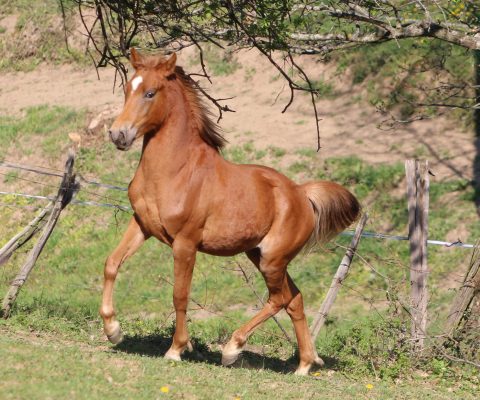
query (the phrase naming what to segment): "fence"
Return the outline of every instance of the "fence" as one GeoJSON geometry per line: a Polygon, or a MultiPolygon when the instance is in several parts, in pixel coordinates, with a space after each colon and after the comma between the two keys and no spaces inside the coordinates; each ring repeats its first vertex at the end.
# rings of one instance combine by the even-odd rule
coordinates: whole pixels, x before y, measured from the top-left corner
{"type": "MultiPolygon", "coordinates": [[[[446,329],[449,335],[453,333],[465,314],[480,286],[479,259],[478,247],[473,244],[428,239],[429,180],[428,175],[428,163],[409,159],[406,164],[407,189],[409,224],[409,237],[399,236],[364,231],[368,216],[365,212],[355,231],[347,231],[342,234],[354,236],[346,252],[334,277],[324,301],[315,316],[311,329],[314,339],[318,334],[327,318],[349,269],[361,237],[368,238],[408,241],[410,245],[410,267],[411,299],[407,307],[411,317],[412,342],[414,349],[421,350],[424,345],[424,340],[427,335],[428,272],[427,257],[427,244],[451,247],[471,248],[475,250],[472,264],[452,305],[446,329]]],[[[3,300],[2,311],[4,318],[8,317],[20,290],[33,268],[58,220],[63,209],[69,205],[79,205],[112,208],[130,213],[131,208],[124,204],[120,204],[110,197],[86,190],[85,186],[90,185],[111,190],[124,192],[128,190],[125,186],[104,183],[84,177],[74,172],[75,154],[69,153],[63,173],[49,168],[19,164],[3,161],[0,165],[6,168],[61,178],[56,197],[6,191],[0,191],[0,195],[16,196],[50,201],[27,226],[4,245],[0,252],[0,266],[8,261],[12,254],[40,232],[40,236],[11,285],[3,300]],[[98,196],[110,202],[82,201],[74,198],[79,191],[98,196]]],[[[288,335],[278,320],[276,321],[286,338],[290,340],[288,335]]],[[[245,278],[248,285],[248,276],[243,272],[245,278]]],[[[260,296],[255,292],[260,301],[260,296]]]]}

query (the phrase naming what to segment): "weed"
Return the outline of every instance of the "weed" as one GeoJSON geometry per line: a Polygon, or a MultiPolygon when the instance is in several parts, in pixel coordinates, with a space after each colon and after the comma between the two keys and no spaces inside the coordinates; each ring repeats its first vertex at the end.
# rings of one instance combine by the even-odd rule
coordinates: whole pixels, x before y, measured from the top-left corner
{"type": "MultiPolygon", "coordinates": [[[[13,2],[6,2],[5,11],[11,13],[15,12],[18,16],[14,33],[0,36],[0,48],[3,54],[0,64],[0,70],[30,71],[43,62],[58,64],[69,62],[84,65],[90,62],[87,56],[79,50],[71,46],[68,50],[65,44],[65,35],[59,23],[62,16],[58,2],[50,0],[31,2],[23,0],[17,0],[13,2]]],[[[75,19],[71,10],[66,8],[65,22],[67,30],[74,31],[75,19]]]]}
{"type": "Polygon", "coordinates": [[[245,71],[244,81],[251,81],[256,72],[256,69],[253,67],[247,67],[245,71]]]}
{"type": "Polygon", "coordinates": [[[300,148],[295,151],[296,154],[304,157],[311,158],[316,157],[316,156],[318,153],[312,148],[300,148]]]}
{"type": "MultiPolygon", "coordinates": [[[[0,116],[0,140],[4,143],[8,143],[12,145],[18,144],[19,139],[35,135],[43,136],[42,145],[49,156],[54,157],[58,155],[63,146],[68,140],[67,133],[73,130],[84,123],[85,115],[83,111],[78,112],[64,107],[39,106],[26,109],[25,117],[21,119],[4,116],[0,116]]],[[[0,152],[0,156],[4,156],[8,149],[8,146],[2,146],[0,152]]]]}
{"type": "Polygon", "coordinates": [[[211,45],[206,47],[205,55],[205,59],[209,67],[212,71],[213,75],[220,76],[227,76],[233,74],[237,69],[241,68],[241,66],[236,59],[233,53],[229,52],[223,52],[219,50],[216,46],[211,45]]]}
{"type": "Polygon", "coordinates": [[[16,181],[17,178],[18,180],[19,175],[18,171],[10,171],[5,174],[3,178],[4,183],[8,184],[16,181]]]}
{"type": "Polygon", "coordinates": [[[269,146],[267,150],[268,150],[269,154],[270,154],[276,158],[280,158],[284,156],[286,154],[286,150],[285,149],[274,146],[269,146]]]}

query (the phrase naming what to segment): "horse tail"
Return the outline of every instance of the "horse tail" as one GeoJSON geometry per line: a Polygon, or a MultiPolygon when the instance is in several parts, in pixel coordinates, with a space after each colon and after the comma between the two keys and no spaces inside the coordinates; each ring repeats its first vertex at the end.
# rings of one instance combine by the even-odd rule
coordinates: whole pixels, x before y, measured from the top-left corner
{"type": "Polygon", "coordinates": [[[355,196],[344,187],[336,183],[328,181],[317,181],[306,183],[300,186],[304,191],[307,197],[313,205],[315,216],[315,227],[309,240],[306,245],[307,248],[311,248],[316,244],[326,243],[354,222],[359,216],[361,207],[355,196]]]}

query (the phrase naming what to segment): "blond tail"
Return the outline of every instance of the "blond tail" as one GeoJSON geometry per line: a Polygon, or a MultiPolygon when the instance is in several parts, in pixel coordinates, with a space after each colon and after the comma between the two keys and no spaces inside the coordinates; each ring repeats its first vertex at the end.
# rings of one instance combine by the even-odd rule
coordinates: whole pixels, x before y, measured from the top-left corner
{"type": "Polygon", "coordinates": [[[304,190],[307,197],[312,203],[315,213],[315,226],[314,231],[306,245],[307,249],[317,244],[326,243],[354,222],[359,216],[361,207],[355,196],[342,186],[333,182],[327,181],[317,181],[303,184],[300,187],[304,190]]]}

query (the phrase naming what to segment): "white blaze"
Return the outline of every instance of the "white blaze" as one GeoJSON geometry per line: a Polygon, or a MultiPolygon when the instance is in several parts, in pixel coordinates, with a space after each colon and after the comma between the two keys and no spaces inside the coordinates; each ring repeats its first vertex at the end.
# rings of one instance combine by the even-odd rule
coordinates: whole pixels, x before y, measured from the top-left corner
{"type": "Polygon", "coordinates": [[[132,87],[132,92],[136,90],[138,87],[143,81],[143,80],[142,76],[138,76],[134,78],[131,83],[132,87]]]}

